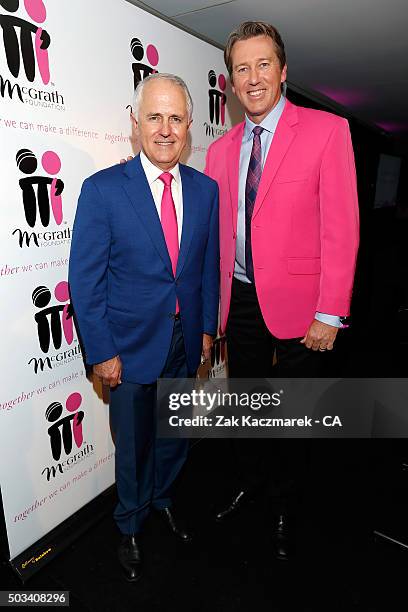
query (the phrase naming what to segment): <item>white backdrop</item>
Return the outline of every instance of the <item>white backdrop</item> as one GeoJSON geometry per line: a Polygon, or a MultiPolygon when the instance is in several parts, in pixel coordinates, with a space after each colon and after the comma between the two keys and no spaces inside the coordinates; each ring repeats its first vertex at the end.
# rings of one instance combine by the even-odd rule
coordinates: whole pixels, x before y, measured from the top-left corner
{"type": "MultiPolygon", "coordinates": [[[[230,110],[231,92],[225,86],[226,73],[221,51],[121,0],[58,0],[21,0],[17,12],[9,13],[0,6],[0,31],[11,27],[4,17],[24,19],[23,25],[15,25],[17,47],[11,49],[8,35],[6,48],[0,32],[0,203],[0,272],[2,344],[0,370],[3,374],[0,395],[0,480],[12,559],[114,482],[113,447],[109,430],[107,402],[86,378],[76,335],[72,331],[66,280],[71,233],[78,195],[83,179],[97,170],[113,164],[131,152],[129,111],[126,107],[132,100],[134,81],[133,64],[144,63],[146,71],[175,72],[188,82],[195,105],[191,141],[184,160],[198,169],[203,169],[206,151],[212,140],[231,126],[231,115],[223,109],[226,94],[230,110]],[[31,39],[33,52],[26,48],[22,59],[20,38],[31,39]]],[[[219,343],[213,375],[223,375],[223,343],[219,343]]]]}

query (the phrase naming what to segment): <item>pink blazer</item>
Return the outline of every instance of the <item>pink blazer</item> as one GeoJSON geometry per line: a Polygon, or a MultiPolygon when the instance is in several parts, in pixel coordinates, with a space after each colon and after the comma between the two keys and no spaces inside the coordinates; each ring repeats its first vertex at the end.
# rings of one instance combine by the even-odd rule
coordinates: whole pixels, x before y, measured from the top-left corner
{"type": "MultiPolygon", "coordinates": [[[[349,312],[358,245],[359,228],[357,192],[353,150],[347,121],[332,114],[296,106],[287,100],[267,157],[257,195],[252,221],[252,243],[255,283],[260,306],[266,325],[273,335],[279,338],[292,338],[304,336],[317,311],[340,316],[348,316],[349,312]]],[[[221,331],[225,330],[229,310],[235,255],[238,199],[239,162],[244,123],[240,123],[209,147],[205,172],[219,183],[220,199],[221,331]]]]}

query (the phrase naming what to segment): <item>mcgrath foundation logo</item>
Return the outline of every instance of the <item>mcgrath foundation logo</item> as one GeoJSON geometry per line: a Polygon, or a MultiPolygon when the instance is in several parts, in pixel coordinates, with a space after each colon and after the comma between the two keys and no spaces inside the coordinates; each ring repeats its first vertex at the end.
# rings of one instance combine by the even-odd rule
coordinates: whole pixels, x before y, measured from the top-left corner
{"type": "Polygon", "coordinates": [[[215,340],[211,349],[211,369],[209,373],[209,377],[217,377],[225,371],[226,347],[226,340],[225,336],[221,336],[215,340]]]}
{"type": "Polygon", "coordinates": [[[42,0],[24,0],[25,11],[34,23],[13,15],[19,8],[20,0],[0,0],[0,7],[6,10],[9,14],[0,14],[0,25],[3,31],[4,48],[8,67],[14,78],[18,78],[20,74],[21,59],[23,63],[26,78],[30,83],[35,80],[37,69],[44,85],[48,84],[50,80],[50,75],[48,51],[51,41],[49,33],[39,25],[46,20],[46,9],[42,0]]]}
{"type": "Polygon", "coordinates": [[[217,137],[226,133],[227,129],[222,127],[225,125],[226,116],[225,118],[227,97],[224,92],[226,88],[226,77],[222,73],[217,77],[215,71],[211,69],[208,74],[208,82],[210,89],[208,90],[209,110],[209,123],[205,122],[206,136],[217,137]]]}
{"type": "Polygon", "coordinates": [[[80,393],[74,392],[69,395],[65,402],[65,412],[62,403],[58,401],[50,404],[46,409],[45,416],[48,426],[48,430],[49,441],[52,457],[57,463],[49,467],[45,467],[41,473],[49,481],[51,477],[55,477],[58,473],[62,473],[73,466],[77,464],[87,456],[94,453],[93,445],[84,443],[83,424],[85,414],[83,409],[79,409],[82,404],[82,397],[80,393]]]}
{"type": "Polygon", "coordinates": [[[138,83],[150,75],[159,71],[156,68],[159,61],[159,54],[157,49],[154,45],[150,44],[147,45],[146,52],[142,43],[138,38],[133,38],[130,43],[130,47],[133,58],[136,60],[132,65],[134,81],[134,89],[136,89],[138,83]],[[145,55],[149,65],[143,62],[145,55]]]}
{"type": "Polygon", "coordinates": [[[48,429],[51,450],[53,459],[58,462],[61,457],[63,447],[66,456],[71,453],[74,441],[77,448],[82,447],[83,439],[82,422],[84,418],[84,414],[83,410],[78,410],[82,403],[82,397],[80,393],[72,393],[67,399],[65,405],[66,410],[69,414],[60,418],[63,414],[63,405],[59,402],[54,402],[48,406],[45,416],[48,422],[52,423],[48,429]]]}
{"type": "MultiPolygon", "coordinates": [[[[44,24],[47,16],[46,6],[44,0],[0,0],[0,26],[3,36],[4,54],[8,71],[14,79],[25,79],[30,83],[39,82],[46,87],[50,82],[50,70],[49,51],[51,44],[51,37],[44,24]]],[[[37,106],[44,106],[63,110],[64,99],[57,91],[51,92],[43,91],[31,86],[22,85],[20,81],[13,84],[9,78],[0,75],[0,96],[12,99],[18,99],[22,102],[37,106]]]]}
{"type": "Polygon", "coordinates": [[[81,350],[78,341],[74,339],[74,330],[71,305],[69,301],[69,284],[65,281],[61,281],[55,286],[53,300],[50,289],[45,286],[37,286],[32,293],[32,303],[36,310],[34,317],[39,345],[42,352],[47,357],[31,358],[28,364],[33,366],[35,375],[47,368],[52,369],[57,366],[64,365],[80,357],[81,350]],[[60,349],[65,345],[65,351],[60,349]]]}
{"type": "Polygon", "coordinates": [[[47,175],[37,171],[38,167],[38,161],[34,152],[28,149],[20,149],[16,156],[16,164],[23,176],[19,181],[19,185],[21,192],[22,207],[26,224],[33,230],[37,224],[47,229],[50,225],[59,228],[46,231],[27,231],[27,229],[16,228],[12,233],[16,238],[20,248],[34,246],[52,246],[70,243],[72,231],[69,227],[61,227],[63,220],[63,201],[62,196],[64,189],[64,183],[59,174],[62,164],[59,155],[53,151],[45,151],[41,158],[42,169],[47,175]]]}

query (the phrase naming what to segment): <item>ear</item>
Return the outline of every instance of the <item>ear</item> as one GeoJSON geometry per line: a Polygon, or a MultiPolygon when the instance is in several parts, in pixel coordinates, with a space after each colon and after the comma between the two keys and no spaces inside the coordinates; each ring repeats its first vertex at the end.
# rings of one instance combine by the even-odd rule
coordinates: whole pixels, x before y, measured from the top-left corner
{"type": "Polygon", "coordinates": [[[287,77],[287,65],[285,64],[282,70],[281,75],[281,83],[285,82],[287,77]]]}
{"type": "Polygon", "coordinates": [[[187,129],[189,130],[193,122],[193,119],[190,119],[188,122],[187,129]]]}
{"type": "Polygon", "coordinates": [[[137,133],[138,129],[138,122],[135,115],[134,114],[132,110],[130,114],[132,127],[137,133]]]}

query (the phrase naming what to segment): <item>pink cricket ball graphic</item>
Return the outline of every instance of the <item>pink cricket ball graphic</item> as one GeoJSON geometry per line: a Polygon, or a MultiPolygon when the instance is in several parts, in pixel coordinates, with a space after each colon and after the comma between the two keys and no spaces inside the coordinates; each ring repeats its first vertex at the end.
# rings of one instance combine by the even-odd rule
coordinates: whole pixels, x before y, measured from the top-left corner
{"type": "Polygon", "coordinates": [[[152,66],[156,66],[158,64],[159,60],[159,55],[157,50],[155,46],[151,44],[150,43],[147,47],[146,51],[146,55],[149,62],[152,66]]]}

